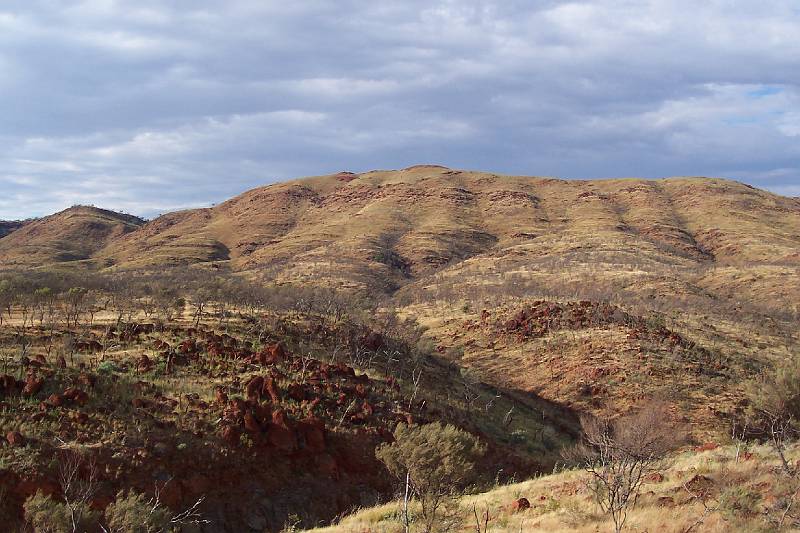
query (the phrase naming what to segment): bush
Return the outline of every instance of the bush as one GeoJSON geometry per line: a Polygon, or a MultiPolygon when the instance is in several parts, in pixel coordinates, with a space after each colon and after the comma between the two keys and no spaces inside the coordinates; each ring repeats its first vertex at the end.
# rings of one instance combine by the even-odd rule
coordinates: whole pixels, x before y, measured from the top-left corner
{"type": "Polygon", "coordinates": [[[778,365],[772,372],[765,372],[757,379],[749,384],[748,395],[750,401],[748,417],[753,430],[769,441],[779,458],[784,472],[788,475],[794,474],[795,470],[786,458],[785,451],[787,443],[796,438],[800,431],[800,357],[793,357],[778,365]]]}
{"type": "Polygon", "coordinates": [[[119,372],[120,368],[112,361],[103,361],[98,365],[97,370],[99,373],[106,374],[111,374],[115,372],[119,372]]]}
{"type": "Polygon", "coordinates": [[[407,426],[401,423],[394,432],[395,443],[381,445],[376,451],[376,457],[385,464],[388,470],[404,484],[406,491],[420,501],[425,531],[444,530],[445,526],[439,523],[437,513],[444,507],[448,507],[458,495],[463,493],[469,484],[475,481],[475,462],[485,453],[485,449],[474,436],[451,425],[444,426],[438,422],[420,426],[407,426]]]}
{"type": "Polygon", "coordinates": [[[739,518],[750,518],[758,513],[758,505],[761,498],[759,494],[750,488],[739,486],[731,486],[722,492],[719,497],[719,511],[726,520],[734,521],[739,518]]]}
{"type": "Polygon", "coordinates": [[[91,510],[87,504],[77,504],[71,507],[37,491],[37,493],[29,497],[23,505],[26,522],[30,524],[36,533],[71,533],[75,531],[82,531],[93,530],[96,526],[98,518],[96,511],[91,510]]]}
{"type": "Polygon", "coordinates": [[[131,491],[127,493],[120,491],[117,495],[115,501],[108,505],[105,513],[109,531],[113,533],[157,533],[167,530],[170,524],[172,516],[168,509],[158,505],[154,506],[152,501],[141,494],[131,491]]]}

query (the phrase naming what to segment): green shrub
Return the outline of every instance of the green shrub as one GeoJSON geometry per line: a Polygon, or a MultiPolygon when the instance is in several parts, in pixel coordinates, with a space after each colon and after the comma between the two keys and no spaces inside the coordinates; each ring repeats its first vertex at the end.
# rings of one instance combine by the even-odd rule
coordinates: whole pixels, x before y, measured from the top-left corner
{"type": "Polygon", "coordinates": [[[758,513],[758,505],[761,499],[760,495],[750,488],[736,485],[729,487],[720,494],[719,499],[719,512],[728,520],[733,520],[752,517],[758,513]]]}
{"type": "Polygon", "coordinates": [[[407,487],[413,497],[419,500],[426,531],[441,530],[445,529],[437,514],[440,510],[450,508],[458,495],[462,494],[469,484],[476,481],[475,462],[485,453],[485,449],[474,436],[451,425],[444,426],[438,422],[419,426],[398,425],[394,433],[395,443],[381,445],[376,451],[377,458],[383,462],[391,473],[405,486],[407,481],[407,487]]]}
{"type": "Polygon", "coordinates": [[[100,373],[106,374],[110,374],[115,372],[119,372],[119,367],[112,361],[103,361],[98,365],[97,370],[100,373]]]}
{"type": "Polygon", "coordinates": [[[98,513],[89,508],[88,504],[76,504],[71,508],[67,505],[37,491],[37,493],[29,497],[25,502],[23,507],[26,521],[36,533],[71,533],[76,530],[81,531],[94,530],[98,521],[98,513]]]}
{"type": "Polygon", "coordinates": [[[169,528],[172,515],[164,506],[154,505],[152,501],[143,495],[132,491],[125,493],[121,491],[117,495],[115,501],[108,506],[105,512],[108,530],[113,533],[159,533],[169,528]]]}

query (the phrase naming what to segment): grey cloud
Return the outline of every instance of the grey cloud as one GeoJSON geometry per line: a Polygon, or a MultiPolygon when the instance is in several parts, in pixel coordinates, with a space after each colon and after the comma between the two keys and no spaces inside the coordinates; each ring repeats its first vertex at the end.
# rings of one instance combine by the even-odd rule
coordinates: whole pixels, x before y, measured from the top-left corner
{"type": "Polygon", "coordinates": [[[4,2],[0,14],[0,184],[6,193],[0,200],[0,219],[41,214],[81,201],[151,216],[170,209],[215,202],[253,186],[290,177],[338,171],[398,167],[432,161],[454,167],[579,178],[618,176],[725,175],[790,195],[800,184],[800,15],[791,1],[760,2],[627,1],[565,2],[482,1],[302,2],[181,0],[176,2],[91,0],[76,2],[4,2]]]}

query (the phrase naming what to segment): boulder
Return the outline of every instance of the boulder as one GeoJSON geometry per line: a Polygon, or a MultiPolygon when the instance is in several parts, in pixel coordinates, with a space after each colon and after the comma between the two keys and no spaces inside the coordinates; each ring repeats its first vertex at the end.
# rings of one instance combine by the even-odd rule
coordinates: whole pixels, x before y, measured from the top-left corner
{"type": "Polygon", "coordinates": [[[21,433],[17,431],[11,431],[6,434],[6,440],[11,447],[20,447],[25,445],[26,441],[25,437],[21,433]]]}
{"type": "Polygon", "coordinates": [[[26,379],[26,381],[22,392],[24,396],[29,397],[34,395],[38,393],[41,389],[44,383],[42,379],[35,376],[31,374],[29,374],[26,379]]]}
{"type": "Polygon", "coordinates": [[[289,425],[287,418],[284,411],[280,409],[272,413],[272,422],[269,427],[268,434],[269,443],[274,447],[285,452],[293,452],[297,447],[297,439],[293,430],[289,425]]]}
{"type": "Polygon", "coordinates": [[[525,511],[531,507],[530,503],[527,498],[521,497],[513,502],[510,506],[510,512],[515,513],[525,511]]]}

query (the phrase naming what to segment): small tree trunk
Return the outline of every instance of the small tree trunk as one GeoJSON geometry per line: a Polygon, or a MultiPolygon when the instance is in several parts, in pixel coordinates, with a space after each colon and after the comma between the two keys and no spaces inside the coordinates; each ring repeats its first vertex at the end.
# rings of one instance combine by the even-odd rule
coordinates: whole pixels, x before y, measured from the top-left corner
{"type": "Polygon", "coordinates": [[[408,511],[409,490],[410,482],[410,472],[407,472],[406,478],[404,499],[403,502],[403,510],[404,532],[409,533],[410,529],[410,523],[408,511]]]}

